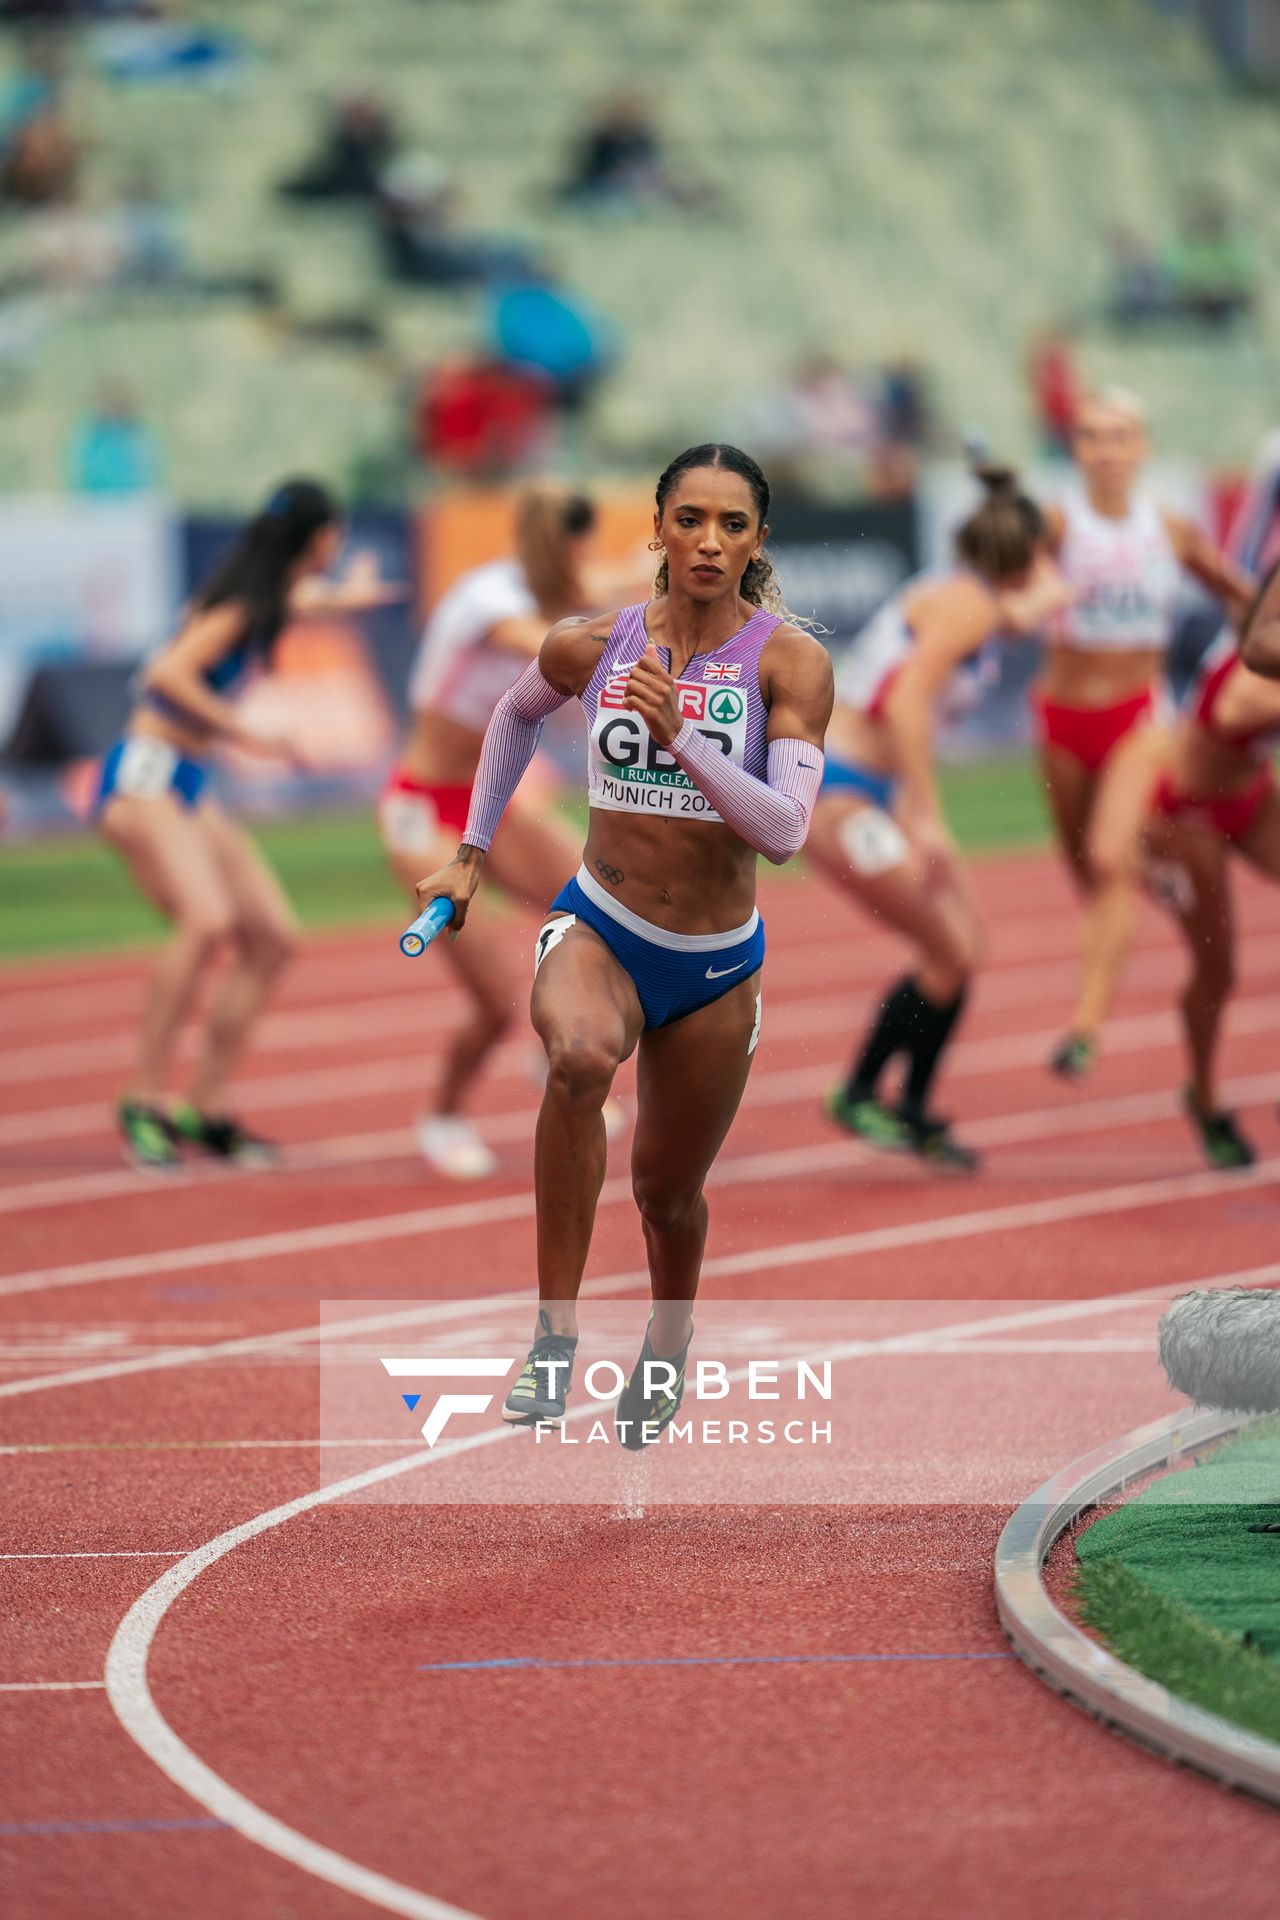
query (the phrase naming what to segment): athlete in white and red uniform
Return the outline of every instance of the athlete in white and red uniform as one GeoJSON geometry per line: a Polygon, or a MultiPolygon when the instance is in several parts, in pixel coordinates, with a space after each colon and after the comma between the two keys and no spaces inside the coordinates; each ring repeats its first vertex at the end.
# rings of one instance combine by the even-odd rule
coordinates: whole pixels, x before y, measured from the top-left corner
{"type": "MultiPolygon", "coordinates": [[[[484,733],[497,703],[526,669],[555,620],[601,603],[586,572],[596,513],[590,499],[559,481],[545,479],[526,486],[516,503],[516,556],[493,561],[467,573],[447,591],[427,621],[410,686],[411,725],[408,737],[379,804],[379,825],[385,853],[409,893],[423,870],[452,852],[465,825],[484,733]]],[[[497,1167],[492,1150],[461,1111],[466,1094],[515,1014],[517,991],[497,938],[437,945],[469,996],[471,1012],[451,1033],[433,1111],[417,1123],[418,1145],[429,1167],[454,1178],[484,1177],[497,1167]]],[[[574,868],[576,844],[554,816],[548,772],[533,767],[505,817],[485,875],[509,900],[530,911],[539,910],[574,868]]],[[[481,899],[472,910],[482,921],[496,922],[497,906],[481,899]]]]}
{"type": "Polygon", "coordinates": [[[957,566],[909,580],[856,637],[838,670],[824,784],[808,845],[810,856],[842,890],[908,941],[915,953],[912,971],[890,989],[842,1087],[831,1093],[826,1108],[836,1123],[885,1150],[912,1150],[934,1165],[968,1171],[977,1159],[929,1109],[930,1089],[961,1015],[983,936],[964,860],[946,828],[937,787],[932,740],[939,711],[971,703],[989,676],[983,669],[996,635],[1035,631],[1064,600],[1063,584],[1043,550],[1044,518],[1008,469],[979,469],[987,496],[956,532],[957,566]],[[890,1108],[880,1095],[880,1081],[891,1060],[900,1054],[906,1061],[900,1100],[890,1108]]]}
{"type": "Polygon", "coordinates": [[[1196,525],[1156,507],[1136,486],[1148,447],[1141,405],[1123,392],[1108,389],[1082,402],[1073,439],[1081,485],[1048,514],[1050,542],[1074,598],[1050,632],[1044,670],[1034,696],[1044,776],[1061,849],[1086,898],[1083,981],[1068,1033],[1049,1063],[1057,1073],[1073,1078],[1087,1071],[1120,964],[1132,937],[1140,868],[1141,834],[1165,741],[1155,721],[1157,696],[1182,571],[1189,572],[1215,593],[1234,616],[1243,615],[1253,594],[1253,579],[1216,549],[1196,525]]]}
{"type": "Polygon", "coordinates": [[[1215,1055],[1222,1017],[1234,980],[1234,934],[1228,874],[1232,851],[1269,878],[1280,881],[1280,796],[1272,768],[1280,739],[1280,686],[1246,664],[1280,627],[1280,567],[1271,573],[1245,631],[1242,654],[1233,637],[1225,636],[1206,659],[1173,740],[1157,789],[1147,837],[1149,853],[1171,883],[1160,890],[1178,917],[1187,940],[1193,967],[1180,1003],[1192,1072],[1184,1101],[1210,1161],[1221,1168],[1249,1165],[1255,1156],[1232,1114],[1221,1108],[1215,1074],[1215,1055]]]}

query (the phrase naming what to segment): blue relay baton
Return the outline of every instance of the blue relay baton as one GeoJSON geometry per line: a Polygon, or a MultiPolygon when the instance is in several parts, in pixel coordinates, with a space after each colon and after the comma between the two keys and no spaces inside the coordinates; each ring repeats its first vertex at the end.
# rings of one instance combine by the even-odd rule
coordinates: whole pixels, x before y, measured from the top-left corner
{"type": "Polygon", "coordinates": [[[444,897],[436,897],[402,934],[399,943],[401,952],[408,957],[418,957],[455,918],[455,910],[452,901],[444,897]]]}

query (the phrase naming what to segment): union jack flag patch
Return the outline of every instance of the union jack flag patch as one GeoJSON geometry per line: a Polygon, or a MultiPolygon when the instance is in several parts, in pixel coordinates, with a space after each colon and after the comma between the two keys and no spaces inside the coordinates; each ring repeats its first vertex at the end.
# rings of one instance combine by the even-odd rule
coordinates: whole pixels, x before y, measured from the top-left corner
{"type": "Polygon", "coordinates": [[[708,661],[704,668],[704,682],[737,682],[740,678],[742,667],[740,662],[722,662],[708,661]]]}

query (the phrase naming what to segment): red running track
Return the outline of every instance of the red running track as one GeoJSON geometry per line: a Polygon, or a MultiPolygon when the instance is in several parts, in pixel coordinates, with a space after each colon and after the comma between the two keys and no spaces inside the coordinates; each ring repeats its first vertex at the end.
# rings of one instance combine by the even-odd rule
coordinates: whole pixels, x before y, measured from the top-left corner
{"type": "MultiPolygon", "coordinates": [[[[629,1520],[599,1510],[337,1505],[324,1500],[315,1340],[319,1300],[489,1298],[530,1284],[532,1091],[524,1038],[507,1046],[478,1103],[504,1163],[483,1193],[429,1180],[414,1159],[407,1126],[457,1002],[432,965],[410,971],[385,933],[318,941],[298,968],[243,1077],[243,1108],[290,1144],[288,1168],[267,1178],[196,1173],[164,1186],[122,1169],[103,1116],[127,1058],[142,976],[135,958],[12,970],[0,991],[0,1408],[4,1472],[0,1717],[8,1750],[0,1851],[12,1911],[45,1917],[468,1915],[514,1920],[871,1915],[1260,1917],[1273,1911],[1280,1845],[1275,1815],[1128,1747],[1054,1699],[1006,1655],[990,1602],[991,1551],[1012,1498],[1050,1465],[1167,1406],[1149,1347],[1157,1290],[1265,1268],[1280,1217],[1280,896],[1243,888],[1244,982],[1225,1050],[1228,1075],[1263,1158],[1246,1178],[1209,1176],[1175,1107],[1181,1064],[1171,1008],[1183,962],[1169,929],[1150,916],[1097,1072],[1084,1088],[1062,1088],[1041,1064],[1070,997],[1077,926],[1066,890],[1047,861],[1023,856],[979,868],[993,951],[943,1095],[988,1156],[976,1181],[932,1182],[832,1135],[818,1106],[896,953],[812,882],[771,881],[764,1029],[748,1098],[717,1170],[708,1293],[882,1301],[968,1329],[962,1340],[856,1361],[870,1432],[894,1468],[883,1505],[652,1510],[629,1520]],[[131,1613],[135,1600],[179,1567],[189,1583],[131,1613]]],[[[641,1243],[621,1163],[611,1173],[589,1269],[595,1283],[640,1300],[641,1243]]]]}

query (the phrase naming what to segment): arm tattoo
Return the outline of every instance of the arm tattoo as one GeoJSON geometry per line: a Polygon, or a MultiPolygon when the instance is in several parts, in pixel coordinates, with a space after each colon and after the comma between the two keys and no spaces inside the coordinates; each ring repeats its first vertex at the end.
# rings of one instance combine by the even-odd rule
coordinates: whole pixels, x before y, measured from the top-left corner
{"type": "Polygon", "coordinates": [[[625,880],[625,874],[620,868],[613,866],[602,860],[596,860],[595,865],[597,871],[605,881],[614,886],[621,885],[625,880]]]}

